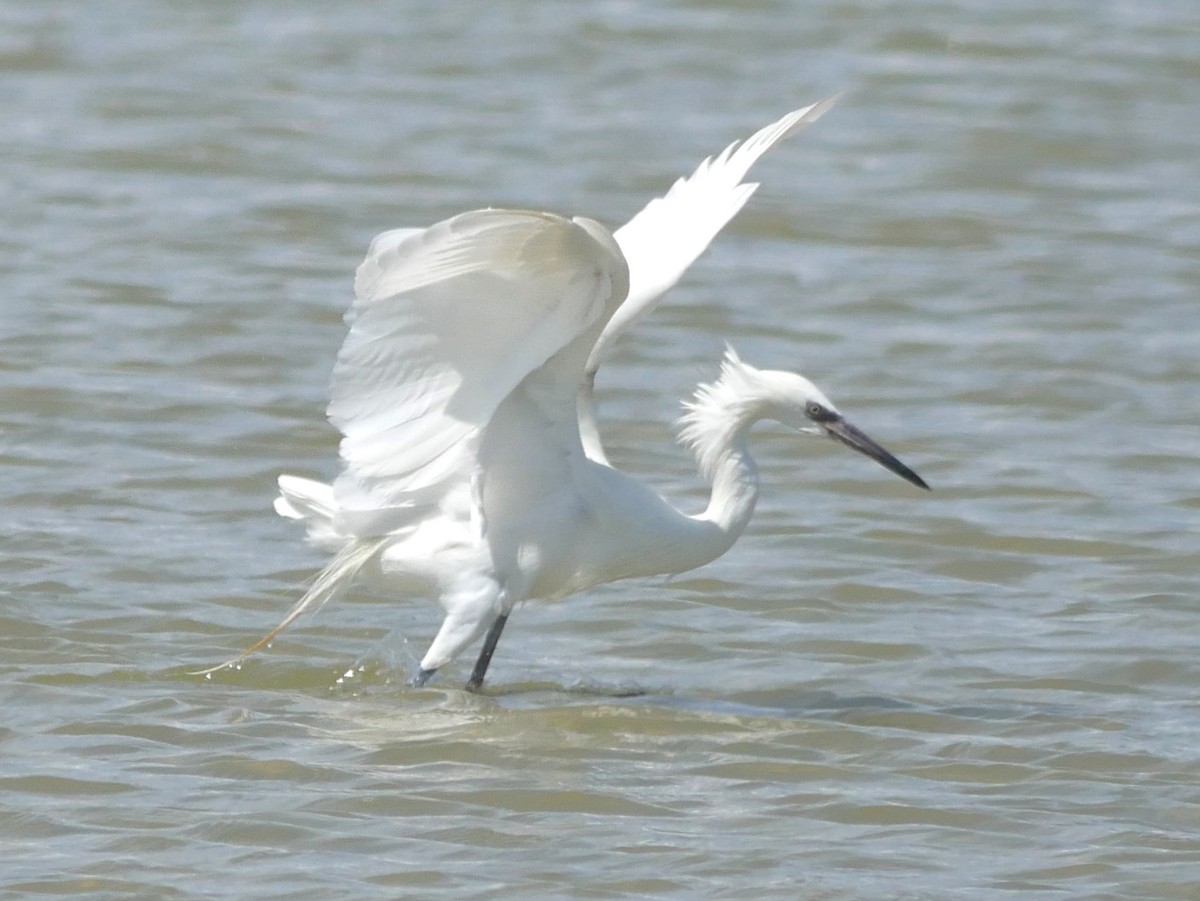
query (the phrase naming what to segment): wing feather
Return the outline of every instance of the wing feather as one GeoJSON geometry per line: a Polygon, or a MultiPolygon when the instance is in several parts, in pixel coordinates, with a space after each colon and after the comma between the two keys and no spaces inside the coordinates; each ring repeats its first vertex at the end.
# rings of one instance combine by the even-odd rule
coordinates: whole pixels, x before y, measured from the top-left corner
{"type": "Polygon", "coordinates": [[[333,370],[328,416],[343,435],[340,452],[346,470],[333,486],[339,507],[353,519],[379,527],[375,512],[437,501],[451,486],[472,478],[480,433],[502,401],[523,379],[583,333],[608,317],[623,297],[627,280],[625,264],[607,232],[599,240],[593,224],[542,213],[501,210],[483,210],[462,214],[428,228],[388,231],[376,238],[356,276],[356,299],[347,317],[351,327],[333,370]]]}
{"type": "Polygon", "coordinates": [[[626,299],[604,329],[590,356],[588,368],[593,373],[609,350],[613,341],[649,312],[752,196],[758,184],[742,182],[752,165],[768,151],[799,130],[821,117],[837,101],[835,96],[793,112],[767,126],[743,142],[734,142],[716,157],[704,160],[690,177],[678,179],[664,197],[656,198],[613,234],[630,267],[630,290],[626,299]]]}
{"type": "Polygon", "coordinates": [[[630,288],[626,299],[604,327],[587,360],[586,378],[577,403],[582,438],[589,457],[600,462],[607,462],[596,421],[592,388],[596,372],[617,339],[647,315],[754,193],[759,185],[742,181],[754,163],[774,146],[823,115],[838,100],[835,96],[790,113],[741,142],[735,142],[714,158],[705,159],[689,177],[678,179],[664,197],[656,198],[613,234],[629,266],[630,288]]]}

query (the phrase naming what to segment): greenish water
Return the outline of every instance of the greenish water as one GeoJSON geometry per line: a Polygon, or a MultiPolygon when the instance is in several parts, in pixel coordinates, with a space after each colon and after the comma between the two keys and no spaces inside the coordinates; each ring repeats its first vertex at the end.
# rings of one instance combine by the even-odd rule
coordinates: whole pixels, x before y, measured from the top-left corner
{"type": "Polygon", "coordinates": [[[104,6],[11,0],[0,13],[3,195],[0,226],[0,888],[13,897],[162,898],[923,898],[992,897],[1194,898],[1200,890],[1200,724],[1197,605],[1200,216],[1200,14],[1192,3],[813,3],[381,4],[116,2],[104,6]],[[760,165],[760,194],[600,378],[613,458],[691,508],[705,494],[671,432],[679,398],[712,372],[726,338],[752,363],[800,369],[936,487],[927,497],[850,453],[764,430],[754,438],[765,487],[754,526],[727,558],[674,581],[620,584],[513,615],[482,697],[459,692],[469,660],[422,692],[405,684],[439,619],[432,603],[358,594],[295,627],[238,671],[193,677],[273,626],[324,560],[270,510],[278,471],[332,476],[337,443],[321,412],[353,271],[374,232],[489,204],[540,207],[620,224],[702,158],[796,106],[845,90],[840,107],[760,165]]]}

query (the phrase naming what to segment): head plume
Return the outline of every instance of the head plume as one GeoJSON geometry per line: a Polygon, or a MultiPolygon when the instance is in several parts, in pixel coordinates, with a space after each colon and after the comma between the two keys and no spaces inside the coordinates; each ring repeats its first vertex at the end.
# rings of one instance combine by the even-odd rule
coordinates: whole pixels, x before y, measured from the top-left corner
{"type": "Polygon", "coordinates": [[[703,383],[698,386],[692,398],[683,403],[684,411],[679,420],[678,440],[695,454],[701,470],[706,477],[711,478],[733,432],[747,425],[760,400],[758,370],[743,362],[732,347],[727,344],[717,379],[710,383],[703,383]]]}

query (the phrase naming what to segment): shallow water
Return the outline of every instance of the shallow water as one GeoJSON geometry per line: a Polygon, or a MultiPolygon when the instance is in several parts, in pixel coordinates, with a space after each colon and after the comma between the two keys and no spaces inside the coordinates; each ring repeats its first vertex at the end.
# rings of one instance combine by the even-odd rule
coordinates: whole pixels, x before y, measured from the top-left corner
{"type": "Polygon", "coordinates": [[[1195,897],[1200,885],[1200,753],[1196,612],[1200,231],[1200,16],[1192,3],[629,3],[418,6],[124,2],[105,6],[13,0],[0,13],[5,180],[0,261],[0,620],[0,886],[15,897],[300,898],[670,897],[675,898],[1195,897]],[[753,528],[723,560],[669,582],[619,584],[513,615],[482,697],[459,692],[469,660],[419,692],[405,683],[438,623],[433,604],[356,594],[292,629],[237,671],[194,677],[271,627],[323,561],[270,507],[277,472],[332,476],[337,442],[321,413],[353,270],[373,233],[495,203],[591,215],[615,227],[702,158],[793,108],[843,89],[841,105],[756,168],[761,192],[600,377],[611,454],[690,509],[705,497],[685,453],[670,442],[678,400],[712,372],[726,338],[752,363],[800,369],[936,487],[928,496],[843,450],[762,429],[755,439],[765,490],[753,528]]]}

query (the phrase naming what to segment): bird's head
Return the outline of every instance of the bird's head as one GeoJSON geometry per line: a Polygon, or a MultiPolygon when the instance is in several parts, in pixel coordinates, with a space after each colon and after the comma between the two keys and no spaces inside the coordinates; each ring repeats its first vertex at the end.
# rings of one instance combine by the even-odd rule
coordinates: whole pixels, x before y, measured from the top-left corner
{"type": "Polygon", "coordinates": [[[822,391],[810,380],[796,373],[777,370],[761,370],[744,363],[731,348],[727,348],[720,377],[714,384],[701,386],[685,417],[685,439],[694,444],[687,432],[697,433],[706,420],[716,420],[716,407],[738,411],[747,420],[772,419],[808,435],[827,436],[863,454],[918,487],[929,490],[928,484],[914,471],[857,427],[850,423],[822,391]]]}

